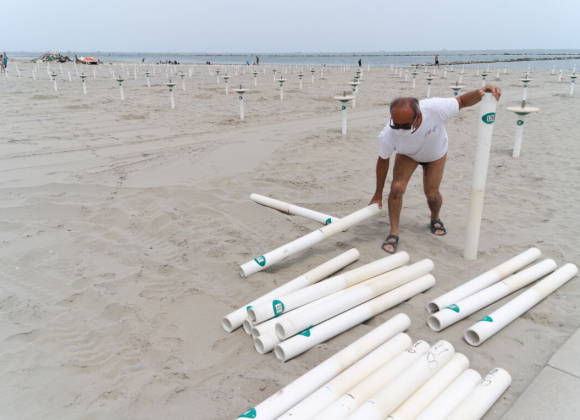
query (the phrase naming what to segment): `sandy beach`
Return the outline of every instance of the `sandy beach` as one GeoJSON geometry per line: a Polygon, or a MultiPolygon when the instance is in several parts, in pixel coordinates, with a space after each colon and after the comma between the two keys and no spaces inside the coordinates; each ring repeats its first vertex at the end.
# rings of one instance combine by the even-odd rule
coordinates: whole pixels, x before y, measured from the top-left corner
{"type": "MultiPolygon", "coordinates": [[[[332,98],[346,90],[356,68],[329,67],[313,84],[306,66],[303,91],[298,88],[297,66],[277,66],[287,80],[281,103],[271,66],[259,72],[257,88],[247,67],[230,67],[230,88],[246,86],[246,121],[240,121],[237,94],[225,95],[223,78],[217,86],[215,73],[202,65],[177,67],[185,72],[185,92],[174,74],[176,109],[170,109],[165,66],[158,67],[148,89],[140,66],[138,79],[133,81],[132,64],[124,85],[126,100],[122,101],[108,65],[98,65],[96,80],[88,66],[86,97],[71,64],[64,64],[56,93],[42,63],[39,81],[31,78],[32,63],[20,61],[21,78],[17,78],[12,62],[8,79],[0,74],[0,330],[0,419],[205,419],[232,419],[393,315],[403,312],[411,317],[410,337],[430,341],[449,340],[482,374],[499,365],[512,373],[513,384],[485,418],[500,419],[555,352],[579,326],[580,285],[577,277],[477,349],[462,341],[462,332],[478,318],[476,314],[437,334],[426,326],[425,304],[433,298],[534,245],[559,263],[580,262],[580,225],[577,221],[580,183],[580,151],[577,132],[580,96],[568,97],[569,83],[567,62],[555,63],[566,70],[562,84],[548,71],[532,71],[527,103],[542,110],[527,119],[521,158],[511,158],[516,116],[505,108],[519,104],[522,93],[521,77],[526,65],[494,81],[495,71],[487,79],[504,90],[498,106],[488,177],[478,261],[466,262],[462,255],[470,193],[478,107],[465,109],[447,123],[450,147],[442,189],[447,237],[436,237],[428,232],[429,215],[418,169],[404,198],[400,249],[408,252],[413,262],[429,257],[435,262],[436,287],[284,364],[271,355],[258,355],[244,331],[224,332],[220,321],[225,314],[351,247],[362,253],[355,267],[384,256],[380,246],[389,229],[386,211],[286,261],[243,280],[238,274],[240,264],[320,227],[316,222],[264,208],[249,200],[250,193],[259,193],[341,217],[367,205],[374,191],[378,134],[388,120],[388,103],[397,96],[425,96],[425,73],[419,72],[415,89],[387,67],[365,68],[355,109],[349,109],[349,135],[341,136],[339,104],[332,98]]],[[[434,78],[430,95],[449,97],[458,71],[434,78]]],[[[467,67],[463,83],[469,91],[481,87],[481,78],[467,67]]]]}

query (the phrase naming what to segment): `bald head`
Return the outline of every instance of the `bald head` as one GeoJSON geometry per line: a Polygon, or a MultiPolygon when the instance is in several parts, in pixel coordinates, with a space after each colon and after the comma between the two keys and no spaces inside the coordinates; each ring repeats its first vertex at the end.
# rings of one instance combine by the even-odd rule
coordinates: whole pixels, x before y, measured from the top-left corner
{"type": "Polygon", "coordinates": [[[394,123],[400,125],[411,124],[417,117],[420,113],[419,101],[415,98],[409,97],[401,97],[392,101],[390,105],[390,109],[391,117],[394,123]]]}

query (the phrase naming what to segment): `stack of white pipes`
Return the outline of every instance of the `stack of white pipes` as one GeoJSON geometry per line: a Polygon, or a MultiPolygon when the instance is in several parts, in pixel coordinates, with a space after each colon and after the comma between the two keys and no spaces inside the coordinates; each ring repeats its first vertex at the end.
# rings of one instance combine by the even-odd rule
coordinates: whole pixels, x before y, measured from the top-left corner
{"type": "Polygon", "coordinates": [[[392,420],[480,419],[493,405],[511,383],[511,377],[504,369],[494,368],[483,380],[477,372],[469,368],[469,360],[463,354],[457,353],[449,342],[442,340],[431,346],[421,339],[413,344],[411,338],[402,331],[409,326],[409,318],[403,314],[398,314],[285,387],[264,401],[237,417],[264,420],[280,419],[317,420],[363,419],[369,420],[386,418],[392,420]]]}
{"type": "Polygon", "coordinates": [[[573,264],[566,264],[556,270],[557,264],[553,259],[547,259],[521,270],[526,266],[540,257],[541,253],[537,248],[531,248],[526,251],[435,299],[427,305],[427,310],[431,314],[426,322],[433,331],[440,331],[457,322],[542,278],[539,282],[491,314],[482,318],[465,332],[464,338],[467,343],[474,346],[478,346],[538,303],[576,275],[579,269],[573,264]]]}

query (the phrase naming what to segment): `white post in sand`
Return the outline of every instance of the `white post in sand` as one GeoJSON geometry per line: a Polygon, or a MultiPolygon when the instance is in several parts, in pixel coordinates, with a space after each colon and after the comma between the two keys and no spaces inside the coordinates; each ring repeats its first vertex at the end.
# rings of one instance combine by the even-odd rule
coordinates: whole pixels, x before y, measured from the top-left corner
{"type": "MultiPolygon", "coordinates": [[[[272,70],[273,74],[273,81],[276,82],[276,73],[279,71],[276,69],[274,69],[272,70]]],[[[280,75],[280,78],[282,78],[282,75],[280,75]]]]}
{"type": "Polygon", "coordinates": [[[148,71],[145,72],[147,87],[149,88],[151,87],[150,78],[150,72],[148,71]]]}
{"type": "Polygon", "coordinates": [[[507,110],[515,113],[519,117],[516,123],[515,139],[514,144],[512,156],[514,158],[519,158],[521,150],[524,128],[524,117],[530,113],[537,112],[541,109],[534,107],[526,107],[526,101],[522,99],[521,106],[517,107],[508,107],[507,110]]]}
{"type": "Polygon", "coordinates": [[[426,79],[427,83],[427,87],[426,98],[430,98],[431,90],[431,81],[433,80],[433,76],[430,74],[429,74],[426,79]]]}
{"type": "Polygon", "coordinates": [[[411,73],[412,77],[412,88],[415,89],[416,85],[416,77],[418,74],[417,70],[415,67],[411,73]]]}
{"type": "Polygon", "coordinates": [[[87,89],[85,80],[87,76],[83,72],[80,76],[82,84],[83,94],[86,95],[87,93],[87,89]]]}
{"type": "Polygon", "coordinates": [[[453,90],[454,96],[458,96],[459,93],[464,86],[463,85],[459,85],[459,83],[457,80],[455,85],[448,86],[453,90]]]}
{"type": "Polygon", "coordinates": [[[356,107],[356,100],[358,91],[358,87],[360,83],[358,80],[354,79],[353,81],[349,82],[350,87],[351,85],[353,99],[352,108],[355,109],[356,107]]]}
{"type": "Polygon", "coordinates": [[[171,109],[175,109],[175,105],[174,88],[176,84],[171,81],[173,80],[169,79],[169,82],[165,85],[169,88],[170,96],[170,103],[171,109]]]}
{"type": "Polygon", "coordinates": [[[220,84],[219,79],[220,70],[218,69],[215,70],[216,76],[216,84],[218,85],[220,84]]]}
{"type": "Polygon", "coordinates": [[[278,80],[280,88],[280,100],[282,103],[284,95],[283,94],[283,85],[286,80],[282,78],[282,74],[278,80]]]}
{"type": "Polygon", "coordinates": [[[354,96],[347,96],[345,91],[342,96],[336,96],[333,98],[339,102],[340,102],[341,107],[342,125],[342,134],[343,136],[347,134],[347,103],[352,100],[353,100],[354,96]]]}
{"type": "Polygon", "coordinates": [[[573,96],[574,94],[575,81],[577,77],[574,72],[570,77],[571,81],[570,83],[570,87],[569,96],[573,96]]]}
{"type": "Polygon", "coordinates": [[[493,133],[493,123],[495,122],[497,101],[490,93],[485,93],[480,106],[479,128],[477,137],[473,179],[469,213],[466,232],[464,252],[464,258],[467,260],[476,260],[478,251],[479,238],[483,209],[485,189],[491,145],[493,133]]]}
{"type": "Polygon", "coordinates": [[[96,80],[97,76],[96,78],[97,75],[96,74],[96,68],[93,68],[92,72],[93,74],[93,80],[96,80]]]}
{"type": "Polygon", "coordinates": [[[186,91],[185,80],[185,73],[181,72],[180,72],[179,76],[180,76],[182,84],[182,91],[186,91]]]}
{"type": "Polygon", "coordinates": [[[225,93],[227,97],[229,94],[229,82],[230,76],[227,74],[226,73],[223,77],[225,84],[225,93]]]}
{"type": "Polygon", "coordinates": [[[72,83],[72,78],[70,70],[68,73],[68,77],[69,83],[72,83]]]}
{"type": "Polygon", "coordinates": [[[116,80],[118,82],[120,89],[120,97],[123,102],[125,99],[124,91],[123,87],[123,83],[124,79],[122,79],[120,75],[119,76],[116,80]]]}
{"type": "Polygon", "coordinates": [[[564,70],[560,69],[558,78],[558,82],[562,82],[563,76],[563,71],[564,70]]]}
{"type": "Polygon", "coordinates": [[[57,81],[56,76],[57,78],[57,74],[54,72],[52,72],[51,77],[51,78],[53,82],[53,88],[55,92],[58,91],[57,81]]]}
{"type": "Polygon", "coordinates": [[[241,84],[239,88],[240,89],[235,89],[235,92],[238,93],[239,102],[240,106],[240,120],[243,121],[245,117],[244,112],[244,98],[243,96],[247,89],[244,89],[241,84]]]}
{"type": "Polygon", "coordinates": [[[257,87],[257,78],[258,72],[255,70],[252,72],[254,81],[254,86],[257,87]]]}
{"type": "Polygon", "coordinates": [[[316,72],[314,68],[310,68],[312,69],[310,71],[312,76],[311,77],[311,84],[314,84],[315,72],[316,72]]]}
{"type": "Polygon", "coordinates": [[[486,84],[486,78],[488,75],[489,74],[485,71],[484,71],[480,74],[482,78],[482,86],[483,88],[486,84]]]}
{"type": "Polygon", "coordinates": [[[299,82],[299,89],[302,90],[303,90],[303,80],[304,74],[302,73],[300,73],[296,76],[298,76],[299,82]]]}
{"type": "Polygon", "coordinates": [[[554,64],[551,71],[551,75],[555,75],[556,71],[555,64],[554,64]]]}
{"type": "Polygon", "coordinates": [[[521,80],[523,84],[523,95],[522,100],[525,101],[527,100],[527,90],[528,86],[531,81],[531,79],[529,79],[527,75],[522,79],[521,80]]]}

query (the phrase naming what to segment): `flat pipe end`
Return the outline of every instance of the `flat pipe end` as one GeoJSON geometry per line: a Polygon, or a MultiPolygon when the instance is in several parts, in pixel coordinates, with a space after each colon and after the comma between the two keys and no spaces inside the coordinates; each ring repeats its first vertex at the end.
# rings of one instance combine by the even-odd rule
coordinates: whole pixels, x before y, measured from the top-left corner
{"type": "Polygon", "coordinates": [[[432,302],[429,302],[426,307],[427,312],[430,314],[432,314],[439,311],[439,307],[436,303],[432,302]]]}
{"type": "Polygon", "coordinates": [[[481,339],[478,333],[470,329],[465,332],[464,337],[465,341],[469,344],[473,346],[479,346],[481,343],[481,339]]]}
{"type": "Polygon", "coordinates": [[[249,307],[247,310],[248,317],[250,321],[250,322],[255,323],[257,318],[254,309],[249,307]]]}
{"type": "Polygon", "coordinates": [[[230,333],[234,330],[233,326],[229,320],[228,321],[227,317],[224,317],[221,324],[223,329],[227,332],[230,333]]]}
{"type": "Polygon", "coordinates": [[[242,326],[244,330],[248,335],[252,334],[253,329],[252,325],[248,320],[244,320],[242,323],[242,326]]]}
{"type": "Polygon", "coordinates": [[[286,362],[287,360],[286,354],[285,353],[282,347],[278,345],[274,349],[274,354],[277,359],[283,362],[286,362]]]}
{"type": "Polygon", "coordinates": [[[286,332],[284,326],[280,323],[279,323],[275,325],[275,332],[278,337],[280,340],[284,340],[286,337],[286,332]]]}
{"type": "Polygon", "coordinates": [[[441,331],[441,324],[439,320],[435,316],[431,315],[432,316],[429,316],[427,320],[427,324],[431,330],[438,332],[441,331]]]}

